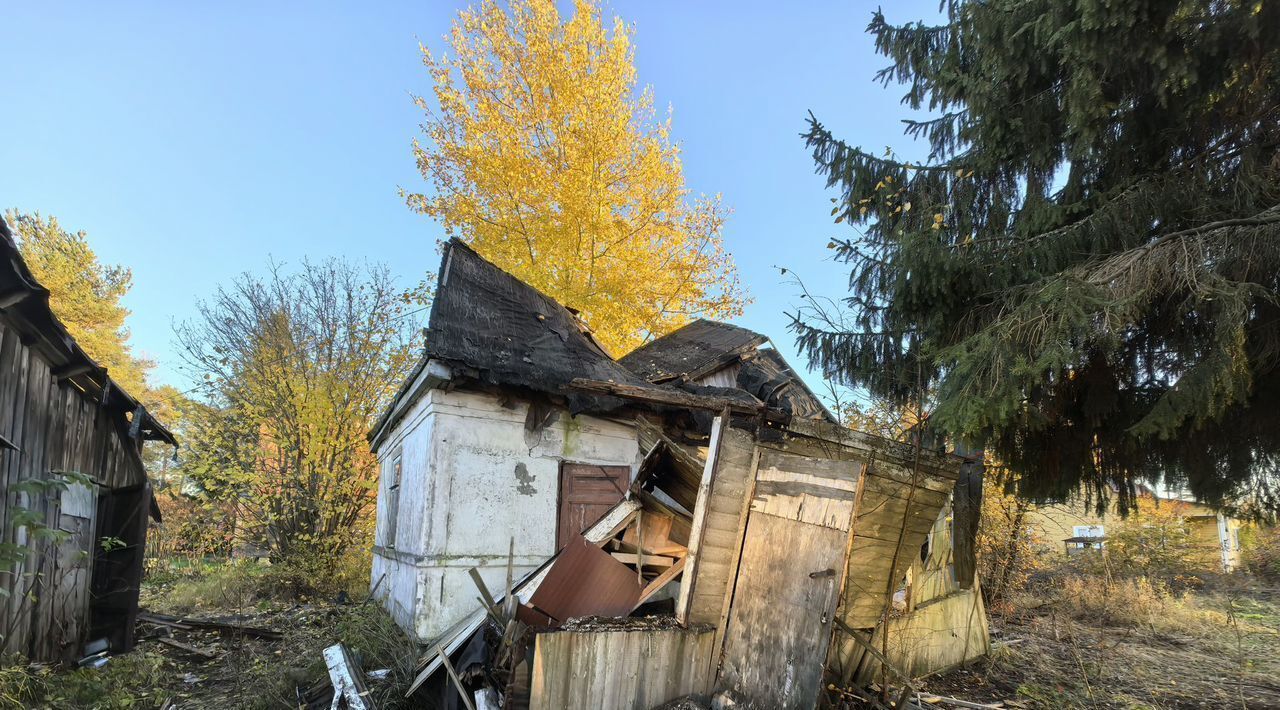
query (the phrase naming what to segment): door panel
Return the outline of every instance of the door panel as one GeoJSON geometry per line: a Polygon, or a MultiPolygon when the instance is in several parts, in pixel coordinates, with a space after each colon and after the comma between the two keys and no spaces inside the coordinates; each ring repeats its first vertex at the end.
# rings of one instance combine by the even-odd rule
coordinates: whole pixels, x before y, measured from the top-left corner
{"type": "Polygon", "coordinates": [[[605,466],[564,463],[561,467],[560,506],[558,520],[556,549],[558,550],[591,525],[623,499],[630,481],[631,468],[627,466],[605,466]]]}
{"type": "Polygon", "coordinates": [[[819,695],[846,550],[847,532],[753,511],[749,517],[726,637],[720,685],[739,691],[757,706],[775,708],[813,708],[819,695]]]}

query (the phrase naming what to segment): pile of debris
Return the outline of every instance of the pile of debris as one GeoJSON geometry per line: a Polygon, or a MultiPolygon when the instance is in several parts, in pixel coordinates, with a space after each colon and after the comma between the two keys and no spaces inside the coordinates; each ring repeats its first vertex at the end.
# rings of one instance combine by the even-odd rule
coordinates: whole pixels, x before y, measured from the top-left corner
{"type": "MultiPolygon", "coordinates": [[[[213,633],[219,638],[224,637],[242,639],[247,637],[269,641],[280,641],[284,635],[278,631],[246,624],[238,620],[226,619],[209,619],[173,616],[141,610],[136,618],[143,630],[137,637],[139,641],[151,640],[178,650],[190,656],[206,660],[214,660],[220,656],[219,645],[221,641],[208,638],[213,633]],[[175,632],[180,632],[185,640],[180,640],[175,632]]],[[[104,648],[99,654],[91,654],[81,661],[81,665],[91,665],[96,658],[105,658],[107,652],[104,648]]]]}
{"type": "MultiPolygon", "coordinates": [[[[432,694],[447,704],[460,697],[467,708],[543,706],[553,707],[539,700],[545,692],[547,649],[556,645],[552,638],[585,637],[605,639],[614,634],[634,634],[650,641],[661,636],[706,638],[703,645],[709,648],[714,629],[709,625],[684,626],[675,618],[676,590],[688,562],[693,515],[681,502],[693,507],[704,464],[694,447],[677,445],[651,429],[655,441],[625,499],[523,580],[513,580],[509,558],[506,589],[497,597],[488,589],[477,569],[471,571],[481,609],[438,642],[420,664],[421,669],[408,694],[434,681],[432,694]]],[[[690,684],[675,674],[674,685],[690,684]]],[[[705,672],[696,680],[705,682],[705,672]]]]}

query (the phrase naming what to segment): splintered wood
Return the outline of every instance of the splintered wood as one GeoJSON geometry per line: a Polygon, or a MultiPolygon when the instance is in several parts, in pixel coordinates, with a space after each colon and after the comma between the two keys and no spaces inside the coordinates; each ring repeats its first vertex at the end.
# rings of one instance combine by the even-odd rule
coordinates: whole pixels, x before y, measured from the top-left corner
{"type": "Polygon", "coordinates": [[[735,572],[731,566],[741,544],[742,506],[754,478],[754,439],[749,433],[727,427],[727,418],[723,416],[715,421],[710,452],[701,492],[694,513],[688,569],[677,606],[677,618],[688,623],[719,623],[725,594],[735,572]]]}
{"type": "Polygon", "coordinates": [[[369,692],[364,683],[363,672],[355,662],[350,653],[343,644],[337,644],[324,649],[323,654],[330,676],[334,693],[331,708],[345,707],[349,710],[376,710],[376,706],[369,697],[369,692]]]}

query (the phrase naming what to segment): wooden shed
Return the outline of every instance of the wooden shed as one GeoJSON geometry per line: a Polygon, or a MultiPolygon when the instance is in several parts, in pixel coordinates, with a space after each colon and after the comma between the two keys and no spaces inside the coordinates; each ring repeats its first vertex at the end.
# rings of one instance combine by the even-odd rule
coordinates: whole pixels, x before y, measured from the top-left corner
{"type": "Polygon", "coordinates": [[[36,661],[74,661],[89,652],[131,649],[149,516],[158,515],[144,469],[141,447],[150,439],[175,444],[173,436],[79,347],[50,309],[49,292],[40,285],[23,262],[7,225],[0,219],[0,494],[4,500],[0,512],[0,652],[21,654],[36,661]]]}

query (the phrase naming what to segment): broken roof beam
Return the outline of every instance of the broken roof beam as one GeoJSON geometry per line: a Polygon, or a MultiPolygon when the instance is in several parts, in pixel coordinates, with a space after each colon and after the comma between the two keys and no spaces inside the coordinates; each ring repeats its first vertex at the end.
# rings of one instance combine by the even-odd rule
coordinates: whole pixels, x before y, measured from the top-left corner
{"type": "Polygon", "coordinates": [[[765,410],[764,405],[754,398],[734,398],[695,394],[671,388],[657,387],[642,387],[606,381],[576,378],[568,385],[571,389],[663,406],[720,412],[727,408],[736,413],[751,414],[760,414],[765,410]]]}

